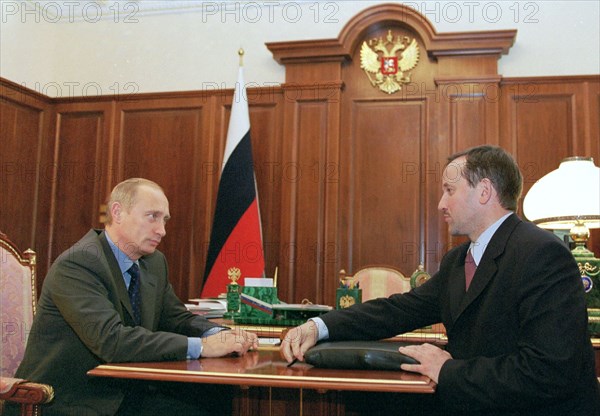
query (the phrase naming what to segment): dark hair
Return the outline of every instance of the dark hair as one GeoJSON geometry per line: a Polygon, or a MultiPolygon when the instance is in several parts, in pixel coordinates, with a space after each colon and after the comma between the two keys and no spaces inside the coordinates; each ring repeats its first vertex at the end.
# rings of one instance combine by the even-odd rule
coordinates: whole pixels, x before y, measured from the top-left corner
{"type": "Polygon", "coordinates": [[[449,163],[460,157],[465,156],[466,163],[462,170],[462,175],[467,181],[472,188],[483,179],[488,178],[492,183],[498,194],[500,205],[508,210],[517,211],[517,204],[522,192],[523,180],[522,175],[516,162],[510,154],[498,146],[484,145],[468,149],[464,151],[453,154],[448,159],[449,163]]]}

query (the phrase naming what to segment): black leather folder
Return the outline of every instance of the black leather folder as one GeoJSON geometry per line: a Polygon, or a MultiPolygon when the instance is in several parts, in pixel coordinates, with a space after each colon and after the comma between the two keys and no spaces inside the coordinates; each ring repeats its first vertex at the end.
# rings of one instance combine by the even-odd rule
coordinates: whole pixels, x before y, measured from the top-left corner
{"type": "Polygon", "coordinates": [[[325,342],[317,344],[306,352],[304,356],[307,363],[319,368],[349,369],[401,370],[401,364],[420,364],[417,360],[399,352],[398,347],[409,345],[411,343],[390,341],[339,341],[337,342],[325,342]]]}

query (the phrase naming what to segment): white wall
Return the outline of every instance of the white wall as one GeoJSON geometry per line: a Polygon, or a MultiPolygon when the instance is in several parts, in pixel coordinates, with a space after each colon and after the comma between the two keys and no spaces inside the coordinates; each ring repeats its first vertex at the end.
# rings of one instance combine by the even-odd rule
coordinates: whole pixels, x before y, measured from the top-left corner
{"type": "MultiPolygon", "coordinates": [[[[51,96],[74,96],[122,93],[197,90],[208,88],[232,88],[237,74],[237,49],[245,48],[245,78],[250,87],[277,84],[284,82],[284,68],[274,61],[264,43],[290,40],[336,38],[346,23],[361,10],[381,2],[363,1],[263,1],[249,2],[151,1],[23,1],[1,0],[0,39],[0,76],[51,96]]],[[[518,29],[516,43],[499,62],[499,73],[507,77],[557,75],[587,75],[600,73],[600,1],[426,1],[403,2],[423,13],[439,32],[518,29]]]]}

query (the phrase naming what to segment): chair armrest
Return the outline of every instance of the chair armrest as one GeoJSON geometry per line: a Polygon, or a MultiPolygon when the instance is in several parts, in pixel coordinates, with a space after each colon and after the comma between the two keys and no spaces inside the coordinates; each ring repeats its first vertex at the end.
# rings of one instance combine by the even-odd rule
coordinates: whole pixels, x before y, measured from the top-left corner
{"type": "Polygon", "coordinates": [[[26,380],[2,377],[0,379],[0,400],[22,404],[31,405],[38,405],[50,402],[54,396],[54,391],[52,386],[45,384],[30,382],[26,380]]]}

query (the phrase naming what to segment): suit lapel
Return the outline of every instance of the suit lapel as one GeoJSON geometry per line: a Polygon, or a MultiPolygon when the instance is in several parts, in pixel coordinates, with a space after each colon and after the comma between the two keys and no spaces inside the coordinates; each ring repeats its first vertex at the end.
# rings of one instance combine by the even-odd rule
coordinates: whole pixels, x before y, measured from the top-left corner
{"type": "Polygon", "coordinates": [[[449,274],[450,278],[449,287],[449,294],[450,310],[453,322],[456,320],[462,311],[462,303],[465,296],[465,284],[464,261],[469,245],[467,242],[458,252],[453,266],[449,274]]]}
{"type": "MultiPolygon", "coordinates": [[[[132,304],[131,306],[130,300],[120,267],[106,238],[104,230],[99,236],[104,254],[108,262],[110,276],[116,291],[117,297],[120,303],[130,316],[130,322],[134,322],[132,304]]],[[[122,319],[124,318],[121,312],[122,319]]]]}
{"type": "MultiPolygon", "coordinates": [[[[486,248],[486,252],[475,272],[473,279],[468,291],[463,296],[459,305],[457,317],[480,295],[489,283],[495,276],[497,272],[497,268],[495,260],[495,257],[488,256],[488,251],[486,248]]],[[[466,286],[463,283],[463,294],[466,286]]],[[[464,267],[463,268],[463,277],[464,275],[464,267]]],[[[464,259],[462,264],[464,265],[464,259]]]]}
{"type": "Polygon", "coordinates": [[[509,238],[517,224],[521,221],[514,213],[505,220],[494,234],[477,268],[468,292],[465,295],[464,270],[464,259],[466,255],[466,249],[460,254],[457,263],[462,263],[461,270],[454,270],[455,275],[462,275],[462,291],[460,295],[458,292],[458,283],[454,282],[450,289],[452,296],[456,296],[451,303],[453,307],[459,298],[458,305],[455,309],[451,308],[453,320],[456,321],[472,302],[480,296],[484,290],[496,276],[498,271],[497,259],[504,251],[509,238]]]}

